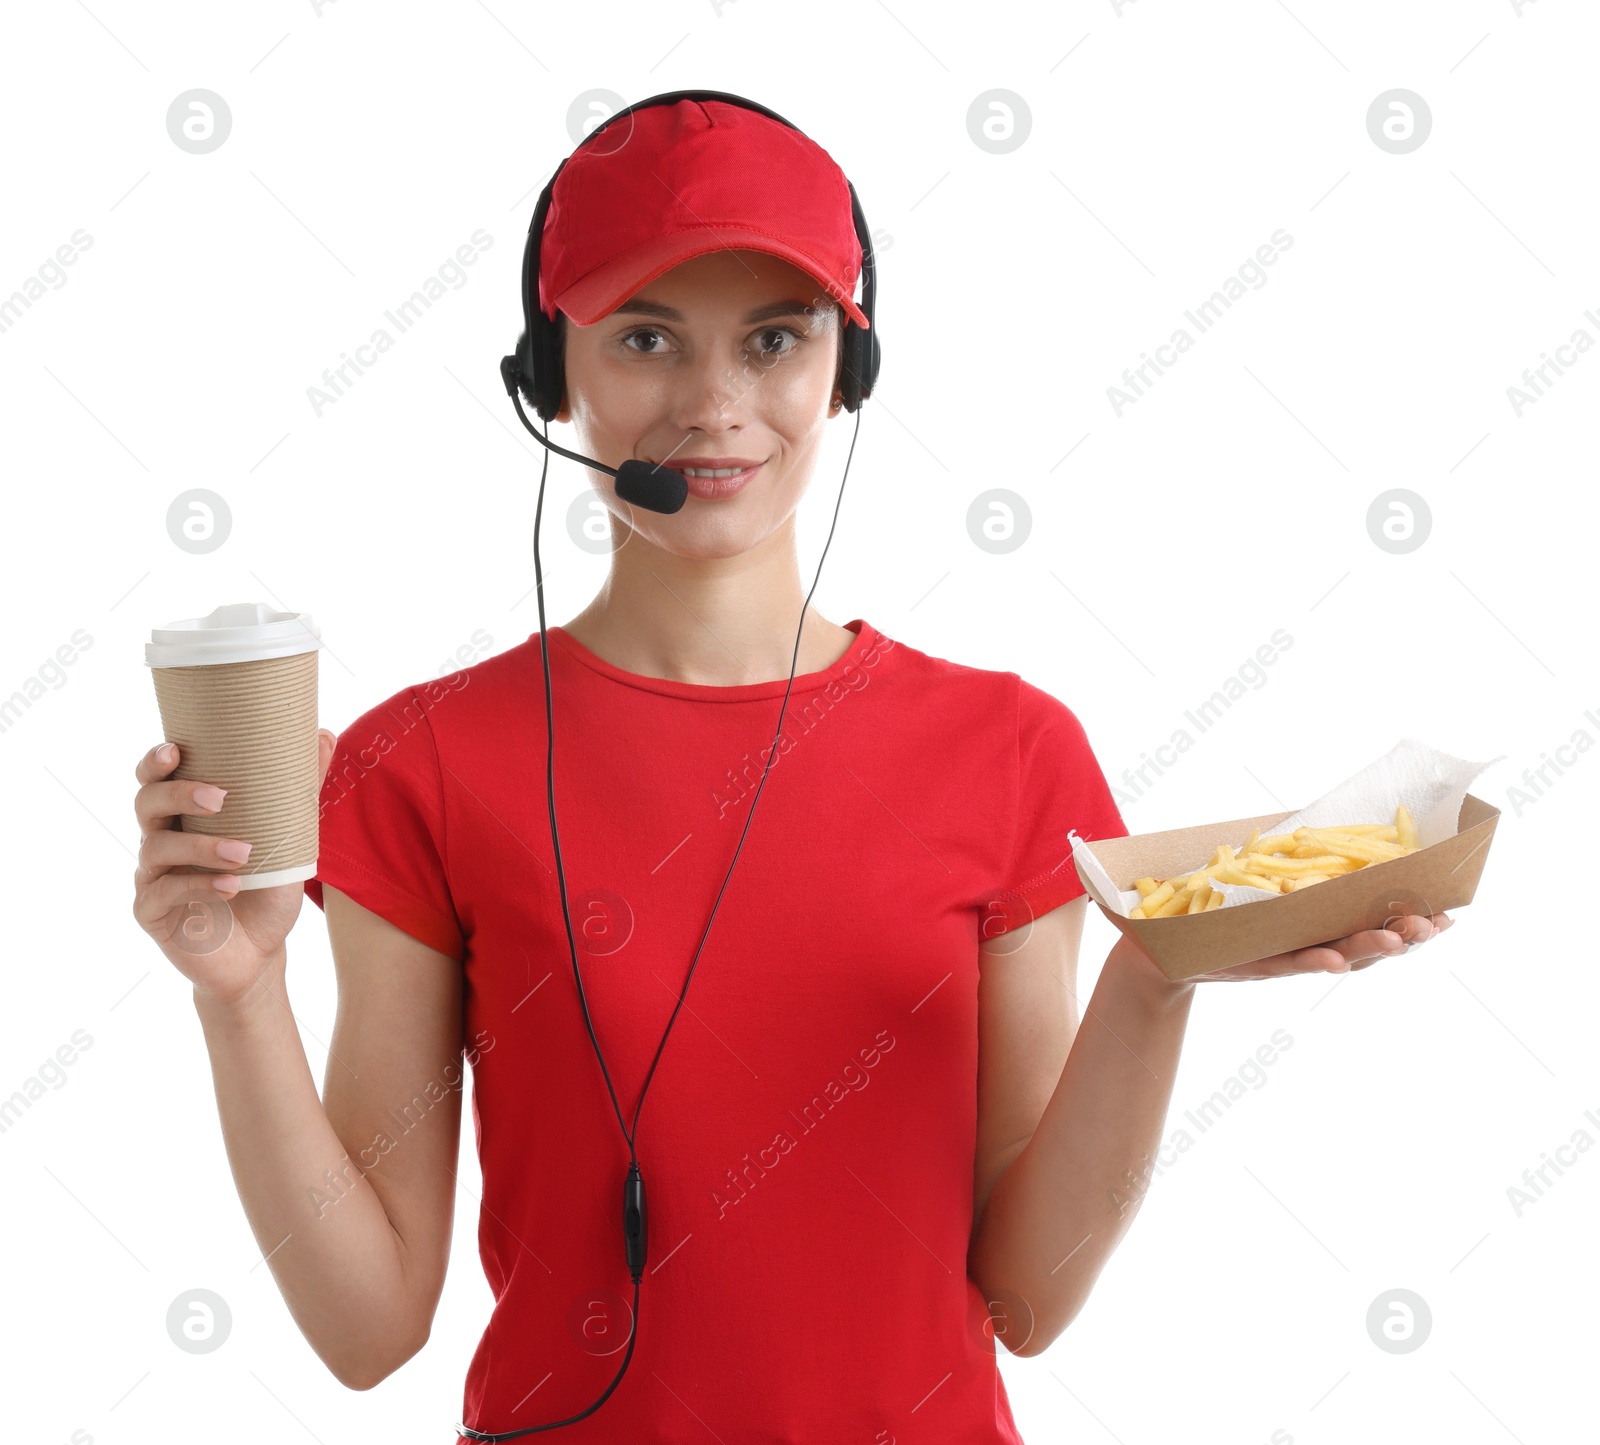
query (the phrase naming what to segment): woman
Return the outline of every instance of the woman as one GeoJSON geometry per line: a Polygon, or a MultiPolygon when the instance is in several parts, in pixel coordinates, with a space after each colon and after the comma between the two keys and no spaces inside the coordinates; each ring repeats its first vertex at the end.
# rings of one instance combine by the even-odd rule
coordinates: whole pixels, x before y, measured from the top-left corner
{"type": "MultiPolygon", "coordinates": [[[[1126,833],[1077,717],[1020,677],[933,658],[857,619],[840,626],[805,606],[794,525],[828,424],[843,407],[841,344],[860,248],[843,271],[801,232],[841,233],[844,177],[817,146],[736,105],[688,100],[636,112],[624,147],[593,147],[546,219],[539,306],[564,329],[564,421],[581,451],[613,469],[632,457],[681,469],[691,495],[670,515],[630,507],[604,472],[589,472],[613,533],[610,572],[598,595],[540,648],[540,635],[439,682],[404,688],[322,743],[321,860],[305,891],[326,910],[340,1004],[320,1101],[285,997],[286,943],[301,890],[215,887],[236,918],[225,946],[202,957],[183,952],[175,932],[193,868],[242,861],[230,845],[175,829],[180,814],[217,810],[216,789],[171,779],[176,750],[155,748],[139,764],[136,916],[193,984],[236,1183],[256,1237],[305,1338],[345,1385],[370,1389],[423,1347],[443,1285],[453,1214],[463,1049],[474,1068],[474,1122],[485,1181],[478,1242],[497,1305],[470,1367],[463,1418],[478,1437],[570,1420],[569,1438],[601,1441],[1017,1440],[992,1341],[1037,1355],[1071,1323],[1132,1217],[1125,1187],[1158,1144],[1196,982],[1173,983],[1127,938],[1107,955],[1080,1032],[1074,988],[1085,901],[1064,840],[1126,833]],[[603,1047],[617,1106],[629,1117],[652,1079],[635,1142],[650,1181],[649,1263],[637,1321],[617,1229],[617,1185],[629,1160],[593,1045],[603,1047]],[[546,659],[550,667],[560,839],[589,1019],[571,973],[544,787],[546,659]],[[572,262],[571,246],[600,246],[583,195],[614,195],[623,172],[679,182],[631,188],[612,223],[639,232],[600,268],[572,262]],[[715,173],[729,185],[710,216],[696,186],[715,173]],[[627,1348],[635,1367],[598,1409],[627,1348]],[[833,213],[796,217],[793,195],[833,213]]],[[[1440,914],[1208,975],[1224,981],[1360,968],[1449,924],[1440,914]]]]}

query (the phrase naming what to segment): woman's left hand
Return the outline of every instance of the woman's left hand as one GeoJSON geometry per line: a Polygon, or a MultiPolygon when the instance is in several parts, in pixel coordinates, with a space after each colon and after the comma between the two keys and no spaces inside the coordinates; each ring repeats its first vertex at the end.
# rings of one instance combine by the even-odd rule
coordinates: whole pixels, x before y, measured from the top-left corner
{"type": "Polygon", "coordinates": [[[1388,928],[1362,931],[1346,937],[1198,975],[1176,982],[1169,979],[1156,963],[1125,934],[1114,948],[1126,954],[1129,965],[1153,983],[1175,991],[1185,990],[1189,984],[1210,981],[1244,981],[1307,973],[1345,973],[1365,968],[1379,960],[1409,951],[1453,925],[1454,920],[1447,914],[1407,915],[1394,920],[1388,928]]]}

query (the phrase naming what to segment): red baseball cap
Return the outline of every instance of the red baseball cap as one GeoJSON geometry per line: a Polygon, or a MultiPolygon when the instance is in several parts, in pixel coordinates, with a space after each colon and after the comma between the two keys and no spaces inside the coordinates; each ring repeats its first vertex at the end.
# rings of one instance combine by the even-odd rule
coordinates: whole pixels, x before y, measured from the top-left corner
{"type": "Polygon", "coordinates": [[[632,112],[592,135],[567,160],[553,186],[540,244],[539,308],[553,321],[558,309],[579,325],[593,325],[665,271],[684,261],[720,249],[751,249],[776,256],[808,272],[861,328],[871,323],[851,297],[863,263],[846,176],[825,150],[800,132],[744,106],[722,101],[685,99],[632,112]]]}

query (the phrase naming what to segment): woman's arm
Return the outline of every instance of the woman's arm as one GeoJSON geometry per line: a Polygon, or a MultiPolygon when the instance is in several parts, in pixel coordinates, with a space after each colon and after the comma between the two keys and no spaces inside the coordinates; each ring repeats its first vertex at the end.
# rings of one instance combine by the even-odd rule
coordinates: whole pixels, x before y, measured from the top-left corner
{"type": "Polygon", "coordinates": [[[209,1049],[226,1148],[245,1213],[291,1314],[312,1348],[341,1382],[352,1389],[371,1389],[426,1343],[445,1275],[453,1211],[462,1072],[461,963],[413,939],[329,885],[323,898],[340,987],[323,1099],[318,1096],[284,986],[286,951],[281,947],[261,984],[233,1003],[196,991],[195,1002],[209,1049]]]}
{"type": "MultiPolygon", "coordinates": [[[[1128,1191],[1157,1149],[1170,1100],[1194,987],[1155,983],[1134,961],[1124,938],[1111,950],[1080,1024],[1071,1021],[1076,1011],[1076,965],[1083,910],[1081,898],[1033,922],[1020,946],[1009,934],[984,945],[982,1004],[990,1016],[981,1033],[989,1077],[1004,1073],[1009,1084],[990,1083],[989,1113],[1009,1097],[1017,1139],[981,1205],[967,1264],[971,1276],[998,1315],[996,1334],[1015,1355],[1033,1356],[1047,1348],[1077,1316],[1101,1270],[1132,1222],[1142,1191],[1128,1191]],[[1035,1126],[1021,1138],[1022,1102],[1053,1072],[1058,1075],[1035,1126]]],[[[979,1194],[984,1192],[985,1156],[980,1145],[979,1194]]]]}
{"type": "Polygon", "coordinates": [[[1099,1273],[1136,1214],[1167,1113],[1196,982],[1247,981],[1314,972],[1349,973],[1417,946],[1454,924],[1447,914],[1395,916],[1388,925],[1174,982],[1126,935],[1112,947],[1075,1037],[1059,1023],[1064,1011],[1051,988],[1072,999],[1082,913],[1070,912],[1081,898],[1035,920],[1018,946],[1009,934],[983,944],[980,1008],[979,1214],[969,1254],[968,1273],[999,1313],[995,1333],[1015,1355],[1041,1354],[1078,1315],[1099,1273]],[[1054,1089],[1026,1140],[998,1153],[994,1141],[1006,1135],[983,1117],[998,1108],[1019,1140],[1028,1105],[1059,1062],[1063,1036],[1071,1040],[1054,1089]]]}

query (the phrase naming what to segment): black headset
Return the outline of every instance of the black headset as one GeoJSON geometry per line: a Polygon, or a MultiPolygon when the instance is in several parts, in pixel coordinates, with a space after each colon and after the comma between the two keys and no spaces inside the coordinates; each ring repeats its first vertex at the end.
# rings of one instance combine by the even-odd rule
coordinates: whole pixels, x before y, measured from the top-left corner
{"type": "MultiPolygon", "coordinates": [[[[630,1362],[638,1330],[640,1286],[647,1253],[646,1196],[635,1144],[643,1103],[749,829],[778,746],[795,673],[804,619],[832,538],[860,424],[859,406],[876,382],[881,356],[875,316],[875,263],[869,230],[853,186],[848,182],[854,226],[862,248],[862,311],[870,325],[862,329],[846,316],[838,387],[845,408],[857,414],[832,523],[797,629],[789,677],[776,730],[736,848],[675,1006],[642,1086],[631,1133],[627,1127],[590,1016],[577,957],[555,811],[552,710],[548,639],[539,540],[549,456],[552,451],[616,478],[616,495],[625,502],[661,513],[676,513],[687,500],[687,484],[681,473],[640,459],[626,460],[617,468],[554,444],[528,420],[521,398],[525,398],[547,424],[558,412],[564,385],[560,329],[540,308],[537,299],[540,240],[554,185],[564,159],[540,196],[530,228],[523,261],[522,294],[525,328],[514,353],[501,359],[501,378],[523,425],[545,447],[533,536],[547,735],[547,800],[563,917],[582,1014],[631,1158],[623,1187],[622,1220],[625,1257],[633,1286],[633,1306],[626,1352],[614,1379],[590,1406],[572,1417],[494,1434],[457,1424],[457,1434],[473,1441],[498,1442],[575,1423],[594,1413],[616,1389],[630,1362]]],[[[641,108],[686,100],[716,100],[753,110],[798,131],[790,122],[752,101],[718,91],[684,90],[655,96],[623,109],[595,128],[580,146],[589,144],[594,135],[641,108]]]]}

